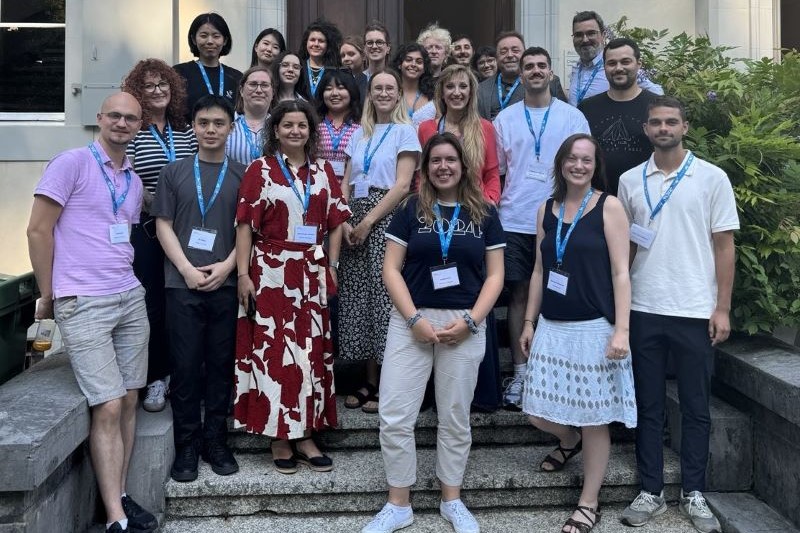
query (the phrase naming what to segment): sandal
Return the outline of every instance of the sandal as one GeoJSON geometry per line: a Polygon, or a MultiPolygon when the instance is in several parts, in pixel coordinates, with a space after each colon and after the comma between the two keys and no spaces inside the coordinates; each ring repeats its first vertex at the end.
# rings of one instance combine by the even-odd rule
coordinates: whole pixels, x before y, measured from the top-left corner
{"type": "Polygon", "coordinates": [[[366,403],[370,401],[377,401],[378,387],[368,382],[367,382],[358,390],[351,394],[345,399],[344,406],[349,409],[354,409],[361,408],[366,403]],[[363,389],[367,391],[366,395],[360,390],[363,389]],[[356,402],[349,401],[351,398],[355,398],[356,402]]]}
{"type": "MultiPolygon", "coordinates": [[[[317,472],[330,472],[333,468],[333,461],[320,450],[320,455],[311,457],[300,451],[297,446],[297,443],[313,439],[313,436],[308,436],[292,441],[293,456],[297,462],[305,465],[311,470],[317,472]]],[[[314,443],[316,446],[316,442],[314,439],[314,443]]]]}
{"type": "Polygon", "coordinates": [[[373,394],[368,400],[361,408],[362,412],[369,414],[377,414],[379,411],[379,397],[376,390],[376,394],[373,394]],[[369,405],[370,403],[374,403],[375,406],[369,405]]]}
{"type": "Polygon", "coordinates": [[[540,470],[544,472],[554,472],[562,470],[570,459],[579,453],[582,449],[582,440],[581,438],[573,448],[563,448],[560,444],[549,454],[545,458],[540,464],[540,470]],[[557,452],[561,454],[562,458],[561,460],[550,454],[557,452]],[[545,464],[549,465],[553,468],[544,468],[545,464]]]}
{"type": "Polygon", "coordinates": [[[579,522],[571,517],[563,524],[561,532],[563,533],[567,533],[566,528],[571,527],[577,529],[579,533],[589,533],[596,525],[600,523],[601,515],[599,511],[599,506],[595,509],[585,506],[578,505],[575,510],[575,512],[579,512],[589,523],[579,522]],[[594,516],[593,520],[586,511],[591,512],[594,516]]]}
{"type": "Polygon", "coordinates": [[[273,466],[276,471],[280,473],[290,475],[296,473],[298,470],[298,464],[297,457],[292,449],[292,455],[288,458],[274,458],[275,453],[271,451],[273,458],[273,466]]]}

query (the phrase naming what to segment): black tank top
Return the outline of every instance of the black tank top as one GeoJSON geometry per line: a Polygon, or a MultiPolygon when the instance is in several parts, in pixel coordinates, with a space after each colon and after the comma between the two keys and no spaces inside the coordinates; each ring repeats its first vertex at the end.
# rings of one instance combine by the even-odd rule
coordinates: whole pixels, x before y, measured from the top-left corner
{"type": "MultiPolygon", "coordinates": [[[[569,274],[567,294],[563,295],[547,288],[550,270],[556,267],[555,236],[558,218],[553,213],[553,198],[547,200],[543,222],[545,237],[540,245],[543,271],[543,292],[541,308],[541,315],[550,320],[577,321],[590,320],[604,317],[613,325],[615,321],[613,289],[609,254],[604,232],[603,207],[607,195],[603,192],[594,207],[584,214],[569,239],[560,269],[569,274]]],[[[572,224],[562,223],[562,240],[572,224]]]]}

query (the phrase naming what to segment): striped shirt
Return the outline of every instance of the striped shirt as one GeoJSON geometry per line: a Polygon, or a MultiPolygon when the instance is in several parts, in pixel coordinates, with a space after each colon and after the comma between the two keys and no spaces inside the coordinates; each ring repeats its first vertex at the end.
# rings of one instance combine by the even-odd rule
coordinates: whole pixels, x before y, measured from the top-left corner
{"type": "Polygon", "coordinates": [[[343,175],[344,164],[347,158],[345,150],[354,132],[359,128],[359,124],[351,122],[346,122],[339,128],[333,126],[334,135],[342,135],[341,139],[338,145],[338,150],[334,150],[333,145],[333,139],[324,120],[318,124],[318,142],[317,153],[318,157],[325,159],[332,163],[336,175],[341,179],[343,175]]]}
{"type": "MultiPolygon", "coordinates": [[[[158,180],[160,170],[170,162],[168,157],[163,148],[153,135],[149,127],[144,127],[127,146],[127,155],[133,165],[135,172],[140,176],[144,186],[149,192],[154,194],[158,180]]],[[[192,128],[188,128],[185,132],[173,130],[173,138],[176,160],[191,156],[198,151],[198,144],[192,128]]],[[[169,141],[166,132],[157,132],[165,146],[169,149],[169,141]]]]}
{"type": "MultiPolygon", "coordinates": [[[[264,135],[265,130],[263,126],[260,130],[255,131],[248,127],[243,115],[237,113],[235,119],[232,130],[227,140],[225,152],[228,157],[242,164],[247,165],[262,155],[265,140],[264,135]],[[256,153],[251,153],[251,148],[247,138],[248,132],[251,137],[256,153]],[[244,131],[246,127],[249,131],[244,131]]],[[[265,124],[269,116],[265,117],[265,124]]]]}

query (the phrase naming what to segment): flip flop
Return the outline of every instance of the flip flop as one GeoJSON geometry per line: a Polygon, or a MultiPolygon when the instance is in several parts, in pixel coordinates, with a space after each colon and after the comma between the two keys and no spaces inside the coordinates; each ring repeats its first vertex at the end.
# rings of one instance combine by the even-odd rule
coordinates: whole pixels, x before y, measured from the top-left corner
{"type": "Polygon", "coordinates": [[[378,388],[374,385],[368,382],[367,382],[358,390],[351,394],[345,399],[344,406],[349,409],[357,409],[362,407],[366,403],[370,401],[376,401],[377,399],[378,388]],[[347,402],[351,397],[356,399],[356,402],[347,402]],[[360,389],[364,389],[367,390],[367,394],[362,393],[360,389]]]}

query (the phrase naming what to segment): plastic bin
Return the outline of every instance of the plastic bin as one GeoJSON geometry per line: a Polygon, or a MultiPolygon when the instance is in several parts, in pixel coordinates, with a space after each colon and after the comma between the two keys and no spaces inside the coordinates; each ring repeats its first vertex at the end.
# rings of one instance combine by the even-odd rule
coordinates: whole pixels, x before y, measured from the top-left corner
{"type": "Polygon", "coordinates": [[[26,352],[27,330],[34,321],[35,303],[40,294],[32,272],[18,276],[0,274],[0,385],[21,372],[24,368],[26,352]]]}

